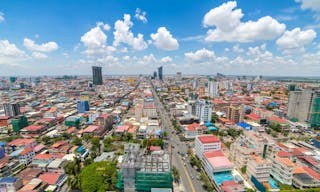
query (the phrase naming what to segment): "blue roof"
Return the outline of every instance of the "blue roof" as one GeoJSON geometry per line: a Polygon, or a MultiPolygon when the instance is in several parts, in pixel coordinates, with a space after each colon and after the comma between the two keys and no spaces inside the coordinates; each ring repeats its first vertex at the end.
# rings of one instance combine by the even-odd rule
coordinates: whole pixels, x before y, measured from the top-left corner
{"type": "Polygon", "coordinates": [[[244,122],[239,122],[237,125],[245,129],[252,130],[253,129],[252,126],[244,122]]]}
{"type": "Polygon", "coordinates": [[[219,129],[213,126],[211,126],[209,127],[208,128],[209,131],[215,131],[219,129]]]}
{"type": "Polygon", "coordinates": [[[205,125],[207,127],[213,126],[213,123],[209,122],[206,122],[205,125]]]}
{"type": "Polygon", "coordinates": [[[18,178],[12,177],[3,177],[5,178],[1,178],[0,181],[2,183],[15,183],[17,179],[18,178]]]}
{"type": "Polygon", "coordinates": [[[0,141],[0,146],[5,146],[7,143],[8,142],[0,141]]]}
{"type": "Polygon", "coordinates": [[[81,147],[78,147],[76,151],[80,153],[84,150],[83,146],[79,146],[81,147]]]}

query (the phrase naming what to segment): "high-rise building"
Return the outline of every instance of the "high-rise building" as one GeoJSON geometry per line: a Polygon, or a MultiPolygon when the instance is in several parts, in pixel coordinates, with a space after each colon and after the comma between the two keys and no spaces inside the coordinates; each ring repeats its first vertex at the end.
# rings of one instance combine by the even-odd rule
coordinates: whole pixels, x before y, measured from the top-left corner
{"type": "Polygon", "coordinates": [[[20,114],[20,105],[17,103],[4,103],[3,106],[5,113],[6,117],[7,116],[13,117],[16,116],[20,114]]]}
{"type": "Polygon", "coordinates": [[[102,67],[96,66],[92,66],[93,76],[93,84],[96,85],[101,85],[103,84],[102,75],[102,67]]]}
{"type": "Polygon", "coordinates": [[[287,115],[290,119],[295,118],[299,120],[297,121],[304,122],[308,122],[313,127],[320,127],[320,89],[318,88],[308,88],[308,89],[293,91],[290,92],[289,100],[288,105],[288,111],[287,115]]]}
{"type": "Polygon", "coordinates": [[[156,79],[157,77],[157,72],[155,70],[153,74],[153,79],[156,79]]]}
{"type": "Polygon", "coordinates": [[[77,109],[78,113],[84,113],[85,111],[89,111],[89,102],[86,100],[79,100],[77,103],[77,109]]]}
{"type": "Polygon", "coordinates": [[[213,106],[211,102],[201,99],[202,100],[197,100],[195,104],[196,106],[196,116],[199,118],[200,122],[211,122],[212,112],[212,108],[213,106]]]}
{"type": "Polygon", "coordinates": [[[236,123],[241,122],[243,121],[244,115],[244,110],[242,106],[235,106],[231,105],[228,109],[227,118],[236,123]]]}
{"type": "Polygon", "coordinates": [[[158,69],[158,74],[159,80],[163,80],[163,68],[161,65],[158,69]]]}
{"type": "Polygon", "coordinates": [[[209,78],[208,85],[208,96],[211,98],[219,96],[219,83],[210,79],[209,78]]]}

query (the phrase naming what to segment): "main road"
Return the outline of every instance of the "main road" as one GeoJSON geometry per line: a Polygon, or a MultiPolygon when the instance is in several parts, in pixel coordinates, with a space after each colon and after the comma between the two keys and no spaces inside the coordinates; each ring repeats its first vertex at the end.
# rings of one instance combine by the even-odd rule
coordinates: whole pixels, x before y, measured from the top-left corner
{"type": "Polygon", "coordinates": [[[169,138],[168,144],[172,147],[172,165],[176,167],[180,174],[181,181],[185,189],[185,192],[205,192],[205,191],[200,180],[197,179],[200,177],[197,177],[199,173],[189,164],[188,156],[187,158],[186,156],[188,149],[187,143],[181,142],[177,134],[174,135],[175,131],[169,116],[159,98],[151,82],[151,87],[154,97],[155,103],[157,107],[158,113],[160,115],[162,126],[167,133],[167,137],[169,138]]]}

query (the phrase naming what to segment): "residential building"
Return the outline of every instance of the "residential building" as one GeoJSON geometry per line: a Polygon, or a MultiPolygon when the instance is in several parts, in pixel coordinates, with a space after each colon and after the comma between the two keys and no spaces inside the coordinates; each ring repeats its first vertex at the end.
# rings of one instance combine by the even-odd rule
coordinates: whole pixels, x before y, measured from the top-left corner
{"type": "Polygon", "coordinates": [[[252,176],[256,178],[260,183],[267,182],[269,181],[270,174],[272,166],[272,164],[270,160],[268,159],[264,159],[260,156],[256,155],[251,155],[251,160],[248,161],[246,171],[246,173],[250,179],[252,176]]]}
{"type": "Polygon", "coordinates": [[[27,165],[32,162],[32,159],[35,155],[35,151],[34,153],[33,148],[29,147],[25,148],[21,153],[20,151],[19,158],[20,163],[25,164],[23,165],[27,165]]]}
{"type": "Polygon", "coordinates": [[[198,135],[200,136],[196,136],[195,141],[195,152],[197,156],[200,160],[203,158],[203,153],[205,152],[212,151],[216,151],[221,150],[221,142],[217,136],[211,135],[198,135]]]}
{"type": "Polygon", "coordinates": [[[228,107],[227,118],[234,122],[234,123],[238,123],[243,121],[244,115],[244,110],[242,106],[234,106],[232,105],[228,107]]]}
{"type": "Polygon", "coordinates": [[[93,78],[93,84],[96,85],[101,85],[103,84],[102,73],[102,67],[96,66],[92,66],[93,78]]]}
{"type": "Polygon", "coordinates": [[[4,103],[3,106],[5,113],[6,116],[8,116],[12,117],[17,116],[21,114],[20,110],[20,106],[19,103],[4,103]]]}
{"type": "Polygon", "coordinates": [[[183,126],[184,130],[184,137],[187,139],[193,139],[198,135],[203,135],[207,129],[205,125],[201,125],[198,123],[191,123],[193,124],[183,126]]]}
{"type": "Polygon", "coordinates": [[[197,100],[195,104],[196,106],[196,116],[199,118],[200,122],[211,122],[212,114],[212,108],[213,106],[211,102],[201,99],[202,100],[197,100]]]}
{"type": "Polygon", "coordinates": [[[291,185],[292,183],[294,166],[296,165],[289,159],[287,158],[274,157],[276,158],[272,159],[272,167],[271,174],[274,179],[283,184],[291,185]]]}
{"type": "Polygon", "coordinates": [[[88,101],[84,101],[81,100],[77,101],[77,109],[78,113],[83,113],[87,111],[89,111],[89,102],[88,101]]]}
{"type": "Polygon", "coordinates": [[[3,192],[15,192],[20,188],[23,186],[22,180],[20,178],[12,177],[4,177],[0,179],[0,191],[3,192]]]}
{"type": "Polygon", "coordinates": [[[208,81],[208,96],[211,98],[219,96],[219,82],[214,81],[210,79],[208,81]]]}

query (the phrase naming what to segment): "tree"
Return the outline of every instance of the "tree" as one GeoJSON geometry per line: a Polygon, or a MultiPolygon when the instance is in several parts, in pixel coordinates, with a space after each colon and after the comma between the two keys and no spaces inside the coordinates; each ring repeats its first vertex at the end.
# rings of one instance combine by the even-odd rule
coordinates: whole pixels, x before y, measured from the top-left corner
{"type": "Polygon", "coordinates": [[[72,142],[73,145],[77,145],[78,146],[82,145],[82,140],[80,138],[76,137],[72,142]]]}
{"type": "Polygon", "coordinates": [[[179,183],[180,181],[180,175],[178,170],[174,165],[172,170],[174,181],[174,182],[179,183]]]}
{"type": "Polygon", "coordinates": [[[82,169],[80,175],[81,191],[106,191],[115,190],[115,184],[117,180],[115,178],[117,174],[116,163],[107,161],[103,161],[99,162],[94,162],[87,166],[82,169]]]}
{"type": "Polygon", "coordinates": [[[242,168],[241,166],[241,173],[245,174],[246,172],[247,166],[243,166],[242,168]]]}

